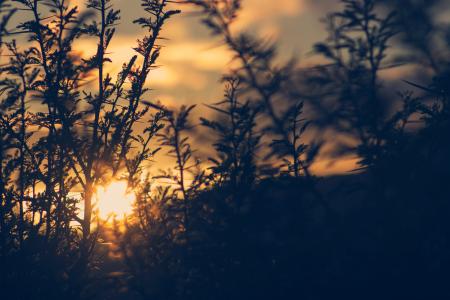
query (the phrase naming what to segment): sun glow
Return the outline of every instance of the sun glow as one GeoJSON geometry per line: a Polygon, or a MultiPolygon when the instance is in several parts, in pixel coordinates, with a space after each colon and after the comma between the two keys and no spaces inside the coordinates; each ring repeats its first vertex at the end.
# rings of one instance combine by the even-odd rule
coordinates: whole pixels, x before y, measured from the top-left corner
{"type": "Polygon", "coordinates": [[[133,205],[135,201],[135,195],[129,191],[127,186],[127,182],[123,181],[115,181],[104,187],[99,187],[96,194],[97,206],[99,217],[104,220],[108,219],[110,217],[114,217],[117,219],[122,219],[127,215],[131,214],[133,209],[133,205]]]}

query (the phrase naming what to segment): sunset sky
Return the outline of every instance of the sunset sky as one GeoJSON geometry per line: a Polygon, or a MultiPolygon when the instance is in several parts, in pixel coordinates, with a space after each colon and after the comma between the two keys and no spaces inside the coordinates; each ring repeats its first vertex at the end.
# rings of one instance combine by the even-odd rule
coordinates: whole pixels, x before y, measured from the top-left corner
{"type": "MultiPolygon", "coordinates": [[[[176,107],[186,104],[198,104],[199,106],[193,113],[193,123],[198,123],[198,116],[211,113],[202,105],[219,101],[223,95],[223,85],[219,82],[222,75],[230,68],[232,59],[231,54],[218,38],[212,37],[208,29],[200,22],[200,18],[189,6],[177,4],[176,8],[181,9],[183,13],[170,19],[163,30],[162,36],[168,40],[162,41],[164,47],[158,62],[160,67],[151,72],[147,85],[152,91],[146,95],[149,101],[161,101],[165,106],[176,107]]],[[[311,52],[312,46],[317,42],[326,39],[325,27],[321,20],[328,12],[337,8],[338,0],[245,0],[237,21],[232,29],[236,32],[249,32],[257,36],[278,42],[279,58],[284,61],[296,56],[301,65],[317,59],[311,52]]],[[[144,35],[141,28],[131,22],[144,15],[139,0],[113,0],[112,4],[121,11],[121,20],[107,53],[113,62],[105,66],[114,78],[121,69],[122,64],[128,61],[135,53],[131,50],[136,44],[136,40],[144,35]]],[[[321,159],[316,164],[314,169],[321,174],[341,173],[352,169],[355,164],[355,157],[349,160],[321,159]]],[[[97,39],[82,38],[74,44],[74,49],[86,58],[95,54],[97,39]]],[[[85,0],[71,0],[72,5],[85,9],[85,0]]],[[[13,23],[22,22],[17,16],[13,23]]],[[[203,137],[195,136],[197,142],[203,137]]],[[[91,83],[96,84],[94,76],[91,83]]]]}
{"type": "Polygon", "coordinates": [[[348,300],[409,299],[450,299],[450,217],[450,0],[0,0],[0,299],[95,300],[204,300],[344,299],[348,300]]]}
{"type": "MultiPolygon", "coordinates": [[[[209,103],[220,99],[222,92],[222,87],[219,81],[222,73],[226,71],[231,59],[230,54],[218,39],[212,38],[208,31],[188,7],[181,5],[182,14],[170,19],[163,31],[163,36],[168,39],[159,59],[160,68],[154,72],[149,81],[149,85],[154,91],[150,94],[168,105],[173,104],[209,103]]],[[[336,1],[330,0],[313,1],[309,0],[246,0],[234,30],[239,31],[248,31],[263,37],[274,39],[280,42],[280,57],[287,59],[293,56],[298,56],[303,62],[310,54],[312,45],[325,37],[324,26],[319,21],[326,13],[326,9],[331,9],[336,1]]],[[[128,1],[118,0],[113,2],[121,12],[122,19],[115,38],[109,49],[114,63],[109,66],[112,74],[120,70],[121,64],[134,54],[130,51],[141,31],[139,27],[130,22],[141,15],[139,1],[128,1]]],[[[86,54],[93,54],[95,47],[84,45],[78,46],[86,54]]]]}

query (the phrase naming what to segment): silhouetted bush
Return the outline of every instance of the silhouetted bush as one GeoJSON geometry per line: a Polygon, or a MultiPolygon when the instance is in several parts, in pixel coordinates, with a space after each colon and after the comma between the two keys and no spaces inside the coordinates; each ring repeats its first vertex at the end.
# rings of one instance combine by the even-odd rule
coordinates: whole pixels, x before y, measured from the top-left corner
{"type": "Polygon", "coordinates": [[[164,0],[142,0],[144,16],[133,21],[147,31],[134,49],[135,54],[114,78],[105,72],[105,64],[112,63],[107,52],[121,16],[110,0],[87,0],[84,13],[63,0],[30,1],[0,1],[0,48],[8,58],[0,70],[0,299],[332,299],[448,299],[450,271],[450,77],[448,67],[448,29],[436,22],[434,12],[444,1],[409,1],[341,0],[342,10],[330,13],[324,20],[330,36],[312,49],[326,61],[306,70],[292,60],[284,64],[277,63],[277,42],[230,29],[240,14],[241,0],[190,0],[177,4],[164,0]],[[199,120],[192,120],[193,105],[174,108],[146,99],[148,78],[161,52],[161,30],[168,19],[180,12],[168,4],[199,8],[204,24],[233,52],[236,67],[223,74],[224,99],[207,106],[215,115],[200,118],[198,127],[210,133],[211,153],[206,160],[196,152],[193,136],[199,120]],[[126,181],[136,197],[134,213],[122,220],[101,220],[94,201],[97,187],[118,179],[126,181]],[[359,158],[357,169],[350,174],[319,178],[311,169],[330,141],[314,135],[313,129],[326,130],[335,134],[333,154],[351,154],[359,158]],[[417,68],[402,81],[385,79],[380,72],[416,60],[417,68]],[[97,39],[97,52],[86,59],[75,54],[74,42],[87,37],[97,39]],[[163,153],[171,159],[172,165],[156,173],[148,166],[163,153]],[[7,25],[14,14],[24,15],[21,23],[13,30],[7,25]],[[29,39],[20,45],[13,38],[18,34],[29,39]],[[95,83],[87,89],[86,79],[94,77],[95,83]],[[432,45],[438,38],[439,50],[432,45]],[[340,145],[340,138],[351,141],[340,145]],[[421,70],[430,70],[425,77],[421,70]]]}

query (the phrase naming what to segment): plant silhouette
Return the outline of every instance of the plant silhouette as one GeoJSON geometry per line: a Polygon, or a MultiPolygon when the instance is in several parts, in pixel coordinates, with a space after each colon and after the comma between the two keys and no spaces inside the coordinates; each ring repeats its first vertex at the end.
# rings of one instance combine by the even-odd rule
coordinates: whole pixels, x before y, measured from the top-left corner
{"type": "Polygon", "coordinates": [[[244,30],[236,30],[246,0],[140,0],[141,14],[132,22],[142,29],[128,61],[112,61],[112,42],[124,21],[115,0],[88,0],[78,6],[68,0],[0,0],[0,299],[212,299],[448,299],[450,232],[449,226],[450,198],[450,118],[449,27],[439,21],[438,11],[445,8],[445,1],[409,1],[341,0],[337,9],[322,20],[329,36],[314,45],[311,53],[319,62],[307,67],[294,59],[282,62],[278,41],[244,30]],[[232,58],[220,81],[225,93],[220,101],[212,100],[203,106],[170,104],[154,100],[150,87],[164,46],[163,28],[185,8],[200,17],[208,31],[225,45],[232,58]],[[97,190],[122,180],[135,200],[133,212],[120,220],[116,215],[102,220],[97,190]],[[327,158],[339,163],[350,155],[357,158],[357,166],[348,174],[320,177],[315,169],[327,158]],[[77,50],[77,42],[95,41],[95,51],[87,57],[77,50]],[[108,67],[122,63],[116,75],[108,67]]]}

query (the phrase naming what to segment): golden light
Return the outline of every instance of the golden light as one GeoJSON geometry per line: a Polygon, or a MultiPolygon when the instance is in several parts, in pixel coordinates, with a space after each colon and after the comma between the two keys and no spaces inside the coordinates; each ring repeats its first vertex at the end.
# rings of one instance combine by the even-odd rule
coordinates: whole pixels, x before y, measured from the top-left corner
{"type": "Polygon", "coordinates": [[[97,206],[98,214],[101,219],[105,220],[109,217],[113,216],[117,219],[122,219],[127,215],[131,214],[133,209],[133,205],[135,201],[135,195],[128,190],[127,181],[115,181],[104,187],[99,187],[96,194],[97,206]]]}

